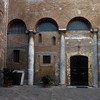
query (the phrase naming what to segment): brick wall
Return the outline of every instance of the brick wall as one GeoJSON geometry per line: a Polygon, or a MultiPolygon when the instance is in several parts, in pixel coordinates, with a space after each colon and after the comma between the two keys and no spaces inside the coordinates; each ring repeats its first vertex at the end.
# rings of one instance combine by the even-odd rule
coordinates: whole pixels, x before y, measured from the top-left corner
{"type": "Polygon", "coordinates": [[[6,6],[4,0],[1,0],[0,3],[0,69],[3,69],[6,65],[6,48],[7,44],[6,46],[7,42],[6,44],[7,38],[6,34],[7,22],[8,24],[7,19],[7,13],[6,9],[7,5],[6,6]]]}
{"type": "MultiPolygon", "coordinates": [[[[9,8],[9,14],[8,18],[9,22],[14,19],[20,19],[24,21],[28,29],[34,30],[39,20],[43,18],[51,18],[57,22],[59,28],[66,28],[70,20],[75,17],[82,17],[87,19],[91,24],[93,28],[98,27],[100,30],[100,6],[99,8],[100,1],[98,0],[60,0],[38,0],[35,2],[31,2],[29,3],[24,0],[8,0],[10,1],[9,8]],[[15,11],[16,9],[16,13],[15,11]]],[[[51,54],[52,56],[56,56],[56,66],[58,66],[56,70],[59,72],[58,70],[59,70],[59,33],[43,33],[43,43],[42,45],[38,43],[38,32],[35,36],[35,50],[36,54],[35,55],[36,59],[35,66],[37,70],[36,71],[36,76],[34,77],[39,77],[35,79],[39,79],[45,74],[43,73],[49,73],[49,70],[53,70],[51,72],[51,77],[54,73],[54,64],[51,64],[48,69],[38,63],[42,58],[41,59],[42,54],[46,52],[51,54]],[[57,39],[57,44],[54,48],[51,44],[51,37],[55,35],[57,39]],[[38,65],[41,68],[39,69],[38,70],[38,65]],[[56,55],[55,53],[56,51],[56,55]]],[[[20,65],[16,65],[11,61],[10,60],[12,56],[10,56],[13,49],[11,49],[11,46],[20,47],[21,47],[24,45],[22,44],[16,43],[11,41],[12,37],[15,41],[19,42],[18,40],[19,38],[16,36],[11,35],[13,36],[8,36],[8,42],[9,46],[8,53],[8,61],[10,61],[11,62],[7,62],[7,66],[12,67],[18,68],[20,67],[25,68],[25,66],[27,70],[27,63],[20,65]]],[[[23,54],[23,59],[26,58],[27,58],[27,49],[25,49],[21,48],[21,49],[25,54],[24,56],[23,54]]],[[[22,36],[20,39],[23,39],[20,41],[24,42],[22,40],[27,40],[26,36],[22,36]]],[[[100,37],[99,36],[98,41],[100,41],[100,37]]],[[[29,44],[27,42],[25,46],[29,44]]],[[[59,80],[59,78],[56,79],[59,80]]],[[[38,80],[36,80],[37,83],[38,80]]],[[[67,37],[67,32],[66,35],[67,37]]],[[[100,59],[100,54],[99,57],[100,59]]],[[[100,46],[98,47],[100,48],[100,46]]],[[[99,50],[100,53],[100,49],[99,50]]],[[[24,59],[23,61],[25,61],[24,59]]],[[[99,33],[100,35],[100,32],[99,33]]]]}

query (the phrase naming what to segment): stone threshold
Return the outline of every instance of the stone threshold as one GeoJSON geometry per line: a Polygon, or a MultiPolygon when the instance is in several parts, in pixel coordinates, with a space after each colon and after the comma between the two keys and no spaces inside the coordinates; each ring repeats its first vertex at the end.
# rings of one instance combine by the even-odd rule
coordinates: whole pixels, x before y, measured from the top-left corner
{"type": "Polygon", "coordinates": [[[92,88],[94,87],[86,86],[67,86],[67,88],[92,88]]]}

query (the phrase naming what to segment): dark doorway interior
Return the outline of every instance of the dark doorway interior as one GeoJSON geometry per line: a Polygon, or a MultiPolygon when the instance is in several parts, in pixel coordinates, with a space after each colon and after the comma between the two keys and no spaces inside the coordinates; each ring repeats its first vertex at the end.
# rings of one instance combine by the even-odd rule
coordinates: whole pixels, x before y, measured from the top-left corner
{"type": "Polygon", "coordinates": [[[70,74],[71,72],[71,85],[74,86],[88,86],[88,57],[80,55],[75,55],[77,56],[72,56],[70,59],[70,63],[71,69],[70,74]]]}

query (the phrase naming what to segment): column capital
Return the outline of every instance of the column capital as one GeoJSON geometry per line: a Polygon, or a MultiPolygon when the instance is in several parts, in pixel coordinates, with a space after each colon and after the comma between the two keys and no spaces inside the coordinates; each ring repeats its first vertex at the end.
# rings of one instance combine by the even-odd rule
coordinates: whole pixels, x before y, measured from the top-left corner
{"type": "Polygon", "coordinates": [[[92,33],[98,33],[99,29],[100,28],[91,28],[90,31],[92,33]]]}
{"type": "Polygon", "coordinates": [[[29,34],[34,35],[37,33],[33,30],[26,30],[26,34],[31,35],[29,34]]]}
{"type": "Polygon", "coordinates": [[[59,29],[59,33],[62,34],[62,33],[66,33],[67,29],[66,31],[66,28],[61,28],[63,29],[59,29]]]}

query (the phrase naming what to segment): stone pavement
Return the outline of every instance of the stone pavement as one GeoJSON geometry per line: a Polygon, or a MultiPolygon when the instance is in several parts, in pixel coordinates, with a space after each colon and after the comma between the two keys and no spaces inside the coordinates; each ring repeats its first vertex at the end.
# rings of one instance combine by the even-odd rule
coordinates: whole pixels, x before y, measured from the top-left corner
{"type": "Polygon", "coordinates": [[[100,88],[68,88],[65,86],[53,86],[49,88],[45,88],[38,86],[29,86],[25,85],[23,86],[15,86],[7,88],[1,87],[0,88],[0,100],[100,100],[100,88]]]}

